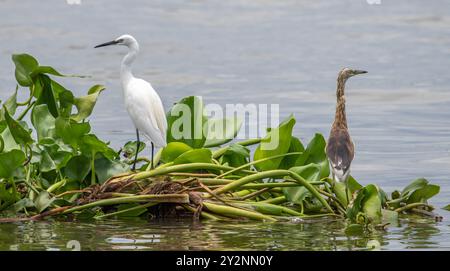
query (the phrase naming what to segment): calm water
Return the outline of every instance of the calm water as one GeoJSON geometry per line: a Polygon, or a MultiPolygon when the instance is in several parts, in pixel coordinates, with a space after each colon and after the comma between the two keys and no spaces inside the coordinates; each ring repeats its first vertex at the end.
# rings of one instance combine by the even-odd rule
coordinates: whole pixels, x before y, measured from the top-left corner
{"type": "MultiPolygon", "coordinates": [[[[95,133],[117,147],[134,137],[134,130],[123,107],[119,79],[119,64],[125,48],[92,49],[93,45],[110,40],[123,33],[133,34],[141,44],[141,55],[134,67],[136,75],[152,82],[167,107],[187,95],[202,95],[206,103],[253,103],[258,104],[279,103],[282,118],[294,112],[298,121],[294,133],[306,142],[317,132],[328,134],[334,111],[335,76],[341,67],[348,66],[368,70],[370,74],[350,79],[347,92],[349,125],[358,151],[353,166],[353,175],[362,183],[377,183],[387,191],[401,188],[417,177],[424,177],[441,186],[441,193],[431,203],[441,208],[450,202],[450,72],[450,2],[444,0],[426,1],[414,0],[382,1],[382,5],[368,5],[365,0],[327,1],[169,1],[99,1],[81,0],[81,5],[68,5],[65,0],[41,1],[0,0],[0,99],[4,100],[15,87],[11,54],[17,52],[27,52],[36,56],[42,64],[53,65],[63,73],[92,75],[87,79],[66,79],[60,80],[80,96],[92,85],[98,83],[107,85],[108,90],[102,94],[91,121],[95,133]]],[[[43,222],[0,225],[0,249],[64,249],[68,240],[79,239],[85,249],[361,249],[371,239],[379,240],[383,249],[450,249],[450,213],[439,209],[445,221],[437,223],[427,220],[405,220],[383,232],[368,236],[346,237],[339,222],[308,224],[283,224],[241,223],[231,224],[193,223],[187,220],[151,222],[141,220],[86,223],[43,222]]],[[[26,98],[24,90],[19,97],[26,98]]]]}

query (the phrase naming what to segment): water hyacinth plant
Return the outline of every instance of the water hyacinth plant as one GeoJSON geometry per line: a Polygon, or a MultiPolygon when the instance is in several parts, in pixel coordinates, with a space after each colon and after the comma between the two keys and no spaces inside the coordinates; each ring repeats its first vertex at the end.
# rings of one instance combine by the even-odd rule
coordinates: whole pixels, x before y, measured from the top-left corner
{"type": "Polygon", "coordinates": [[[234,140],[242,123],[237,118],[211,119],[204,114],[202,99],[194,96],[184,98],[173,106],[167,114],[168,125],[167,146],[157,153],[154,160],[156,168],[150,169],[151,160],[139,157],[140,167],[137,172],[131,172],[130,165],[135,154],[145,149],[142,143],[138,150],[136,142],[128,142],[118,151],[92,133],[88,119],[92,113],[97,100],[105,88],[99,85],[91,87],[85,96],[75,97],[72,92],[57,82],[54,78],[66,76],[48,66],[41,66],[35,58],[24,53],[12,56],[15,67],[15,75],[18,85],[11,97],[1,103],[0,118],[0,221],[35,220],[51,216],[104,219],[109,217],[136,216],[192,215],[197,218],[218,220],[227,219],[252,219],[264,221],[298,221],[329,217],[349,220],[348,231],[372,229],[397,220],[399,215],[412,213],[440,218],[427,201],[439,192],[439,186],[431,184],[426,179],[417,179],[401,191],[395,191],[389,195],[374,183],[364,186],[350,176],[348,183],[350,201],[346,198],[345,185],[331,180],[325,148],[326,142],[322,134],[317,134],[305,145],[292,134],[296,121],[292,115],[268,131],[265,137],[238,141],[234,140]],[[172,133],[175,126],[180,127],[180,113],[187,108],[192,112],[190,126],[184,125],[180,136],[172,133]],[[29,90],[29,98],[23,102],[17,101],[17,91],[29,90]],[[278,143],[275,148],[264,148],[276,137],[278,143]]]}

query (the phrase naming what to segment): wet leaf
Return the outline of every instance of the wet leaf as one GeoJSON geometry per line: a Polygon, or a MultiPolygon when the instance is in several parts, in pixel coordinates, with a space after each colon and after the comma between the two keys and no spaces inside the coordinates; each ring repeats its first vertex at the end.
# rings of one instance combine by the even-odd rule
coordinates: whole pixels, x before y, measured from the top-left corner
{"type": "Polygon", "coordinates": [[[66,118],[58,117],[55,122],[56,136],[60,137],[65,143],[77,148],[79,145],[82,137],[90,132],[90,127],[89,123],[77,123],[66,118]]]}
{"type": "Polygon", "coordinates": [[[321,168],[321,178],[327,177],[330,175],[329,168],[328,158],[327,158],[325,149],[326,147],[326,142],[323,135],[316,133],[312,140],[308,144],[304,152],[298,159],[295,164],[299,166],[304,165],[311,163],[319,164],[321,168]]]}
{"type": "Polygon", "coordinates": [[[371,222],[376,223],[381,221],[382,215],[381,211],[382,209],[382,205],[381,198],[378,187],[370,183],[359,191],[357,196],[350,207],[347,210],[347,217],[352,220],[360,223],[362,221],[358,217],[360,213],[364,214],[364,217],[368,217],[369,221],[364,220],[364,222],[371,222]]]}
{"type": "Polygon", "coordinates": [[[167,142],[181,142],[186,144],[193,148],[199,148],[203,147],[206,140],[207,124],[207,118],[204,113],[203,101],[200,97],[194,96],[190,96],[184,98],[173,106],[169,112],[167,118],[168,123],[167,138],[167,142]]]}
{"type": "MultiPolygon", "coordinates": [[[[126,143],[122,149],[122,152],[126,158],[134,158],[136,154],[137,148],[137,141],[130,141],[126,143]]],[[[141,141],[140,140],[138,153],[142,152],[145,149],[146,145],[144,142],[141,141]]]]}
{"type": "MultiPolygon", "coordinates": [[[[276,128],[271,129],[263,139],[262,139],[260,144],[255,151],[254,156],[254,161],[277,155],[286,154],[289,150],[291,143],[292,134],[292,130],[295,124],[295,118],[291,115],[285,120],[276,128]]],[[[279,158],[273,159],[259,163],[255,167],[262,171],[269,170],[278,169],[284,157],[279,158]]]]}
{"type": "Polygon", "coordinates": [[[235,167],[239,167],[249,162],[250,154],[250,150],[247,148],[239,144],[231,144],[224,154],[220,157],[219,161],[221,164],[230,166],[235,167]]]}
{"type": "Polygon", "coordinates": [[[200,163],[212,163],[212,154],[211,150],[207,149],[193,149],[182,154],[176,158],[173,162],[175,164],[200,163]]]}
{"type": "Polygon", "coordinates": [[[50,195],[47,191],[43,190],[45,191],[41,191],[35,200],[34,203],[38,212],[40,213],[42,212],[50,206],[55,199],[55,198],[50,196],[50,195]]]}
{"type": "Polygon", "coordinates": [[[91,161],[88,157],[81,155],[77,156],[75,156],[70,159],[67,164],[64,170],[65,175],[72,181],[81,182],[86,178],[91,169],[91,161]]]}
{"type": "Polygon", "coordinates": [[[182,154],[189,151],[193,150],[192,147],[191,147],[184,143],[180,142],[170,142],[163,150],[161,154],[161,160],[166,163],[172,162],[173,161],[182,154]]]}
{"type": "Polygon", "coordinates": [[[11,151],[0,153],[0,178],[3,178],[7,179],[13,176],[14,171],[18,168],[22,166],[26,159],[26,157],[24,153],[20,150],[11,150],[11,151]]]}
{"type": "Polygon", "coordinates": [[[36,105],[45,104],[49,107],[47,108],[54,118],[59,117],[59,113],[54,91],[52,85],[52,80],[46,75],[40,74],[37,78],[36,84],[40,84],[41,88],[41,92],[37,99],[36,104],[36,105]]]}
{"type": "Polygon", "coordinates": [[[33,142],[33,140],[31,137],[30,132],[25,129],[20,123],[12,118],[4,106],[4,116],[10,132],[15,141],[19,144],[28,144],[33,142]]]}
{"type": "Polygon", "coordinates": [[[28,54],[13,54],[12,59],[16,67],[15,72],[15,76],[18,83],[22,86],[31,86],[33,82],[31,77],[30,74],[37,68],[39,64],[35,58],[28,54]]]}
{"type": "MultiPolygon", "coordinates": [[[[309,182],[313,182],[320,181],[320,171],[321,169],[319,165],[315,164],[309,164],[309,165],[291,168],[290,170],[296,173],[302,177],[309,182]]],[[[287,187],[282,189],[287,201],[292,202],[296,204],[301,204],[308,197],[312,195],[305,187],[301,186],[299,187],[287,187]]]]}
{"type": "Polygon", "coordinates": [[[235,138],[240,129],[242,125],[242,121],[237,116],[232,118],[216,119],[208,119],[208,125],[207,123],[208,130],[204,147],[214,147],[222,145],[229,142],[235,138]]]}
{"type": "Polygon", "coordinates": [[[76,98],[73,99],[73,103],[76,107],[78,111],[78,113],[74,115],[71,116],[72,119],[76,121],[80,121],[84,119],[85,119],[91,115],[99,95],[104,89],[105,91],[105,87],[101,85],[95,85],[88,91],[88,95],[82,97],[76,98]]]}
{"type": "MultiPolygon", "coordinates": [[[[9,114],[14,115],[16,111],[17,107],[17,87],[16,89],[11,97],[8,98],[0,109],[0,121],[3,120],[4,120],[4,110],[6,110],[2,107],[4,106],[9,113],[9,114]]],[[[0,132],[2,131],[0,128],[0,132]]]]}
{"type": "Polygon", "coordinates": [[[87,156],[91,156],[96,154],[97,153],[101,153],[106,157],[110,159],[116,158],[117,154],[114,150],[113,150],[104,142],[97,138],[98,137],[92,134],[88,134],[90,135],[84,135],[81,140],[82,144],[80,146],[81,152],[87,156]]]}
{"type": "Polygon", "coordinates": [[[129,167],[128,165],[122,162],[114,160],[111,160],[103,156],[103,157],[99,158],[95,160],[95,171],[98,178],[98,182],[101,184],[105,182],[107,180],[115,175],[126,172],[128,171],[129,167]]]}
{"type": "Polygon", "coordinates": [[[31,114],[31,120],[33,125],[36,130],[38,138],[39,141],[43,139],[48,137],[50,138],[54,137],[55,133],[55,119],[51,114],[48,109],[48,107],[46,104],[42,104],[34,107],[31,114]]]}
{"type": "MultiPolygon", "coordinates": [[[[283,158],[281,163],[280,164],[279,168],[282,169],[287,169],[291,168],[295,166],[297,161],[301,155],[302,154],[297,154],[299,155],[290,155],[283,158]]],[[[291,140],[290,146],[288,152],[289,153],[300,152],[304,152],[305,150],[303,145],[300,140],[296,137],[293,136],[291,140]]]]}

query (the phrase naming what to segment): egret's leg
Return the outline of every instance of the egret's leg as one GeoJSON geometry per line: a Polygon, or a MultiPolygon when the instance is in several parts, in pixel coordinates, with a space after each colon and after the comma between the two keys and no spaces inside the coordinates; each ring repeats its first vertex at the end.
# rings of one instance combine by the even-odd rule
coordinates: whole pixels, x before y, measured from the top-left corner
{"type": "Polygon", "coordinates": [[[152,141],[151,143],[151,154],[152,152],[151,161],[151,169],[154,169],[154,145],[152,141]]]}
{"type": "Polygon", "coordinates": [[[137,158],[140,146],[139,132],[137,128],[136,130],[137,142],[137,146],[134,162],[132,169],[134,171],[136,167],[137,158]]]}

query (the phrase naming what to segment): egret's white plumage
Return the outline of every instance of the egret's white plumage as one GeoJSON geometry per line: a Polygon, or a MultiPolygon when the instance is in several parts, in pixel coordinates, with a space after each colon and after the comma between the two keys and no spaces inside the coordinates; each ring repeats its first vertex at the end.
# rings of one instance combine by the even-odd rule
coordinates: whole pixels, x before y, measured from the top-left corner
{"type": "Polygon", "coordinates": [[[134,77],[131,70],[131,65],[134,61],[139,51],[139,45],[135,38],[130,35],[123,35],[112,41],[95,46],[100,47],[111,45],[122,45],[127,46],[129,50],[127,55],[122,59],[120,76],[124,95],[124,100],[126,109],[132,120],[136,129],[139,145],[139,131],[143,132],[146,137],[152,144],[152,163],[153,161],[153,146],[162,147],[166,146],[166,136],[167,122],[163,105],[159,96],[150,83],[142,79],[134,77]]]}

